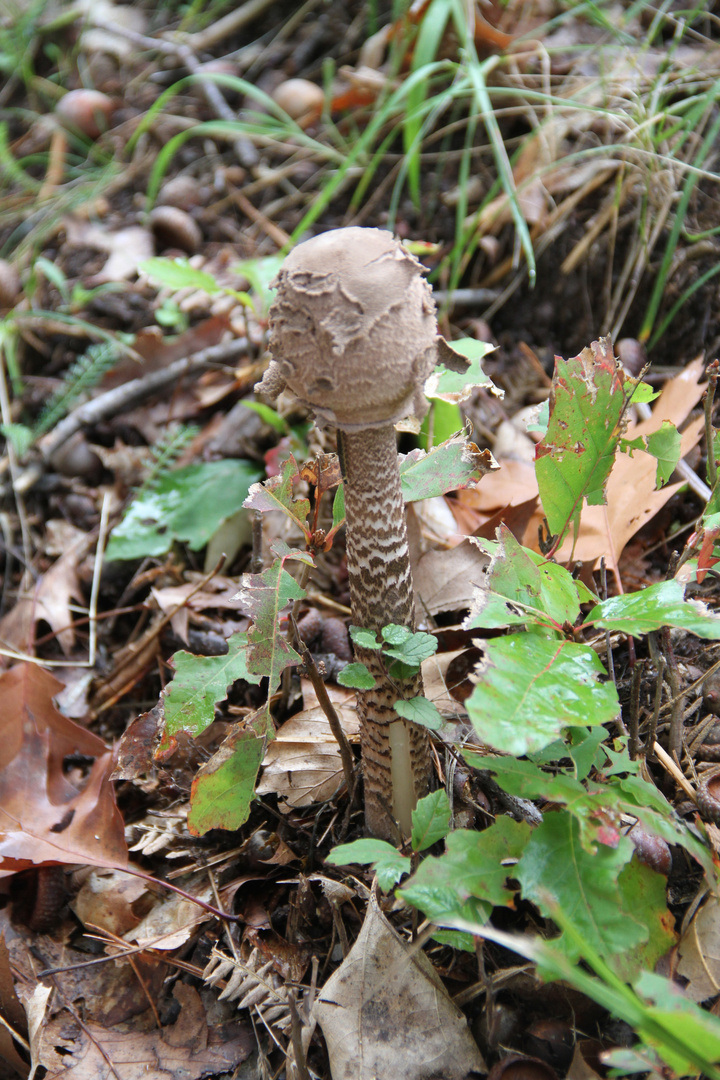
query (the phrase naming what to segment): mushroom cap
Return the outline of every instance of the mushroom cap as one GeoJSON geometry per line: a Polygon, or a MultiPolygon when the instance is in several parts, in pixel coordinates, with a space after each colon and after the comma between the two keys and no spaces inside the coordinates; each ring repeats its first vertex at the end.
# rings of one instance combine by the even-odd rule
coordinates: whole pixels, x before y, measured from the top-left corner
{"type": "Polygon", "coordinates": [[[275,396],[286,386],[315,413],[318,422],[349,431],[393,423],[412,413],[422,416],[427,407],[421,390],[438,357],[438,334],[432,290],[424,279],[424,266],[385,230],[350,227],[329,231],[297,246],[287,257],[274,283],[278,293],[269,311],[271,365],[258,389],[275,396]]]}

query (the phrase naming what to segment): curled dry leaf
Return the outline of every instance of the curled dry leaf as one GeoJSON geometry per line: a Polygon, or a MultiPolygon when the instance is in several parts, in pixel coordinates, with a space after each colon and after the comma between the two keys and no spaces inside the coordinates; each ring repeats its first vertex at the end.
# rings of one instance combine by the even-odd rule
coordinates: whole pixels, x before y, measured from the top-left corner
{"type": "MultiPolygon", "coordinates": [[[[285,723],[279,730],[275,739],[269,745],[263,764],[263,776],[256,789],[258,794],[274,793],[284,797],[287,808],[306,806],[332,798],[344,782],[340,753],[329,724],[309,681],[303,680],[305,709],[285,723]]],[[[355,706],[355,691],[327,686],[328,694],[338,714],[342,727],[351,741],[357,741],[359,737],[359,721],[355,706]]]]}
{"type": "Polygon", "coordinates": [[[0,621],[0,644],[15,651],[32,653],[32,645],[35,625],[41,620],[45,621],[56,634],[58,642],[67,656],[75,644],[75,632],[72,626],[73,620],[70,604],[72,599],[82,601],[82,592],[77,574],[78,561],[84,553],[86,541],[85,537],[57,560],[36,582],[32,590],[20,595],[15,605],[0,621]]]}
{"type": "Polygon", "coordinates": [[[13,871],[45,863],[73,863],[103,866],[124,866],[127,859],[123,822],[116,805],[109,775],[113,766],[112,753],[99,738],[60,714],[53,703],[53,696],[63,688],[61,682],[34,664],[20,664],[0,676],[0,698],[4,704],[0,720],[0,869],[13,871]]]}
{"type": "Polygon", "coordinates": [[[697,910],[689,924],[684,931],[678,946],[679,958],[677,972],[689,981],[684,991],[693,1001],[700,1002],[720,993],[720,900],[711,896],[702,907],[697,910]]]}

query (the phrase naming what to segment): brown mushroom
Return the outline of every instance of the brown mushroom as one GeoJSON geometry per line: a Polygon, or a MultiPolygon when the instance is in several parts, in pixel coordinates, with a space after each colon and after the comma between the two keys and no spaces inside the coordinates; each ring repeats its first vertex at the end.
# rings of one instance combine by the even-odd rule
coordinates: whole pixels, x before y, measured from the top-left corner
{"type": "MultiPolygon", "coordinates": [[[[326,232],[298,246],[288,256],[276,280],[277,295],[269,313],[272,360],[258,390],[274,397],[287,387],[315,413],[318,424],[336,426],[345,490],[349,582],[354,625],[376,631],[391,623],[415,628],[415,608],[394,424],[412,412],[420,418],[427,409],[422,387],[439,357],[455,355],[438,335],[433,298],[421,264],[384,230],[352,227],[326,232]]],[[[389,679],[378,651],[356,649],[356,658],[365,664],[375,678],[375,688],[358,693],[365,789],[366,828],[374,835],[392,841],[410,830],[412,809],[430,787],[431,767],[428,731],[397,716],[396,700],[423,694],[420,674],[402,684],[389,679]]]]}

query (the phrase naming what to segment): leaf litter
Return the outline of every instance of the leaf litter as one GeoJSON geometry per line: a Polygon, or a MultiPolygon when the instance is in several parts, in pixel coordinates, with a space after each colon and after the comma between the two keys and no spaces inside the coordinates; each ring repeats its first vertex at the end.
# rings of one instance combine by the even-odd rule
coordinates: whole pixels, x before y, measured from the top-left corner
{"type": "MultiPolygon", "coordinates": [[[[223,77],[172,90],[182,104],[144,116],[171,68],[133,82],[139,49],[179,57],[194,72],[193,45],[206,47],[221,19],[176,44],[109,5],[84,25],[77,47],[101,58],[92,79],[129,93],[95,150],[73,142],[73,157],[38,124],[3,144],[4,159],[47,152],[49,203],[39,199],[37,221],[10,205],[25,289],[1,330],[14,406],[32,420],[43,400],[44,363],[56,373],[96,334],[109,333],[123,359],[76,414],[97,462],[61,477],[45,441],[21,456],[19,496],[3,526],[6,579],[0,637],[6,651],[56,663],[68,683],[85,637],[100,489],[111,484],[130,507],[103,563],[96,684],[64,716],[59,683],[38,664],[20,663],[0,675],[6,748],[0,772],[1,853],[7,889],[0,957],[1,1051],[21,1076],[33,1068],[84,1076],[226,1075],[243,1066],[293,1076],[482,1074],[513,1048],[528,1069],[545,1024],[560,1028],[542,1075],[599,1075],[598,1051],[620,1054],[598,978],[600,953],[638,1008],[633,1065],[683,1074],[689,1048],[657,1042],[662,1010],[681,1028],[665,983],[644,981],[637,971],[667,964],[695,1003],[716,997],[712,830],[660,775],[651,740],[665,741],[668,725],[713,729],[699,690],[717,638],[712,579],[716,484],[706,517],[672,474],[675,461],[702,443],[702,359],[665,382],[649,421],[636,416],[607,340],[559,364],[539,471],[530,463],[484,452],[501,414],[538,397],[527,355],[560,337],[565,356],[614,323],[623,296],[601,281],[604,317],[580,318],[572,278],[583,265],[593,278],[592,245],[614,234],[634,291],[645,269],[618,215],[637,200],[642,178],[634,156],[571,160],[587,133],[617,135],[587,50],[570,99],[522,147],[510,170],[516,193],[491,191],[486,146],[469,174],[451,176],[424,219],[408,204],[393,224],[451,248],[454,220],[479,240],[473,303],[517,270],[510,223],[523,218],[538,244],[565,230],[572,246],[557,274],[539,274],[538,296],[556,287],[554,332],[542,330],[542,297],[481,324],[452,309],[460,333],[500,336],[500,350],[472,341],[483,361],[464,382],[448,371],[426,389],[432,401],[466,409],[476,433],[408,450],[405,463],[422,625],[437,636],[440,651],[422,664],[428,696],[446,720],[435,743],[441,788],[422,807],[405,850],[370,849],[336,871],[328,852],[363,832],[326,714],[303,677],[288,615],[314,612],[313,655],[331,680],[343,666],[324,625],[349,609],[336,472],[322,501],[321,466],[333,448],[282,400],[277,410],[228,412],[260,376],[270,283],[281,261],[277,249],[306,215],[301,190],[343,146],[372,130],[372,114],[414,69],[391,59],[397,24],[362,52],[369,68],[343,69],[327,103],[335,134],[331,153],[316,159],[325,120],[316,113],[260,142],[265,164],[257,171],[245,134],[204,127],[218,152],[214,177],[184,134],[219,108],[210,88],[246,93],[223,77]],[[202,425],[203,460],[183,461],[144,502],[127,491],[145,480],[161,427],[177,418],[202,425]],[[554,955],[534,952],[541,973],[564,977],[559,995],[491,946],[490,914],[515,931],[559,926],[554,955]],[[184,189],[182,210],[203,233],[202,252],[187,259],[127,210],[139,194],[170,205],[184,189]],[[639,859],[628,827],[638,817],[673,849],[671,882],[639,859]],[[203,581],[198,555],[223,520],[244,539],[222,573],[203,581]],[[45,262],[33,269],[21,236],[38,223],[45,262]],[[165,369],[206,348],[210,359],[163,381],[165,369]],[[58,541],[58,517],[76,529],[77,550],[58,541]],[[684,565],[666,581],[668,544],[683,553],[684,565]],[[603,559],[616,576],[608,597],[594,569],[603,559]],[[91,174],[106,152],[120,175],[91,174]],[[622,636],[635,632],[639,674],[622,636]],[[591,984],[564,963],[581,956],[591,984]],[[69,205],[88,178],[87,207],[69,205]],[[677,537],[691,521],[696,529],[684,551],[677,537]],[[418,911],[434,921],[427,933],[416,934],[418,911]],[[285,460],[271,486],[254,482],[285,460]],[[138,863],[128,865],[122,819],[138,863]],[[101,397],[135,382],[126,399],[101,397]],[[156,875],[156,883],[123,872],[124,867],[156,875]],[[506,390],[502,407],[486,371],[506,390]],[[192,897],[227,913],[224,923],[192,897]],[[374,867],[385,894],[370,892],[374,867]],[[168,894],[163,878],[190,895],[168,894]],[[303,147],[287,162],[281,146],[303,147]],[[146,398],[156,384],[165,401],[146,398]]],[[[510,6],[475,19],[466,47],[502,49],[545,16],[510,6]]],[[[440,63],[457,56],[457,26],[434,4],[414,5],[409,17],[427,51],[437,18],[440,63]]],[[[651,46],[632,70],[617,56],[607,70],[614,94],[651,76],[665,52],[651,46]]],[[[329,681],[328,693],[352,746],[358,735],[351,694],[329,681]]],[[[684,757],[689,792],[713,791],[703,765],[684,757]]],[[[535,77],[514,59],[492,92],[535,77]]],[[[578,44],[558,27],[543,34],[555,57],[578,44]]],[[[691,1016],[709,1063],[719,1060],[699,1010],[691,1016]]],[[[696,347],[678,336],[673,365],[684,364],[696,347]]],[[[302,51],[291,35],[281,47],[291,68],[302,51]]],[[[680,45],[671,65],[708,59],[680,45]]],[[[582,31],[598,43],[600,28],[588,20],[582,31]]],[[[327,212],[316,228],[343,223],[327,212]]]]}

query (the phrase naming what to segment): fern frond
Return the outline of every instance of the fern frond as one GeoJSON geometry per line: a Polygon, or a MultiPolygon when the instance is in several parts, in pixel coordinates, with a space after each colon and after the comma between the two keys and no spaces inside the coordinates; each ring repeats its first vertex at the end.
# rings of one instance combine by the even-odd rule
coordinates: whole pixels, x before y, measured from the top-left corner
{"type": "Polygon", "coordinates": [[[170,470],[173,464],[199,432],[199,426],[178,424],[162,434],[156,443],[150,448],[151,462],[150,471],[135,494],[135,499],[153,489],[158,483],[170,470]]]}
{"type": "Polygon", "coordinates": [[[54,427],[69,411],[74,402],[85,392],[98,384],[108,370],[115,365],[117,358],[117,350],[113,343],[103,342],[91,345],[68,369],[64,374],[62,384],[47,403],[32,430],[34,441],[54,427]]]}

